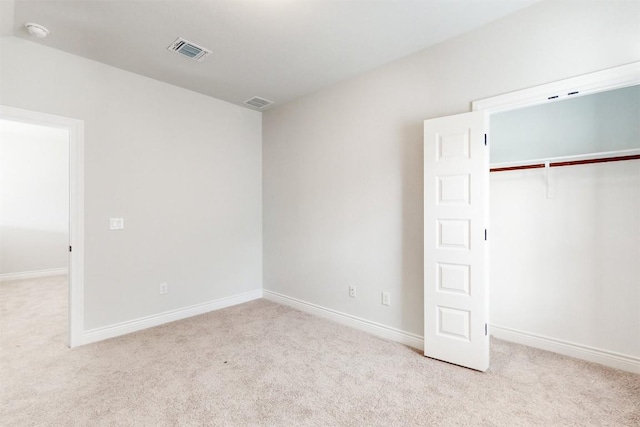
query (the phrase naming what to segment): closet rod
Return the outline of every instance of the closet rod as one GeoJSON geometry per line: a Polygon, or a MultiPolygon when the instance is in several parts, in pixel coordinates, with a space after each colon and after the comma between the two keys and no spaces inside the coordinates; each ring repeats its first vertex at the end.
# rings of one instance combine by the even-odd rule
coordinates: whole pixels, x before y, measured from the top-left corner
{"type": "MultiPolygon", "coordinates": [[[[587,159],[568,161],[552,162],[548,164],[551,167],[570,166],[575,165],[612,162],[630,160],[636,160],[640,159],[640,154],[636,155],[633,155],[610,157],[587,159]]],[[[538,163],[534,164],[491,168],[489,172],[497,172],[518,170],[531,169],[545,168],[545,163],[538,163]]]]}

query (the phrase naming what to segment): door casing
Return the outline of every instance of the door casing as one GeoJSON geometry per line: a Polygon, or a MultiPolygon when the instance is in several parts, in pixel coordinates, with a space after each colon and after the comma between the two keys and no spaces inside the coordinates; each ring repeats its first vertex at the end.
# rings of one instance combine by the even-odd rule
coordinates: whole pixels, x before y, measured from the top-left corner
{"type": "Polygon", "coordinates": [[[69,241],[70,249],[69,276],[69,339],[68,343],[69,347],[75,347],[82,344],[83,331],[84,283],[84,130],[84,124],[82,120],[22,109],[10,106],[0,105],[0,118],[15,121],[51,127],[67,129],[69,133],[69,241]]]}

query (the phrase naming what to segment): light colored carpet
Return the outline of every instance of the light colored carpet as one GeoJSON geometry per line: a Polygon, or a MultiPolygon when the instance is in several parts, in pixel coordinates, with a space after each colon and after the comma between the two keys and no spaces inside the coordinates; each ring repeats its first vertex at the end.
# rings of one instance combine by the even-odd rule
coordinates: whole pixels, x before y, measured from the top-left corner
{"type": "Polygon", "coordinates": [[[66,349],[66,278],[0,283],[1,317],[1,355],[0,424],[8,426],[46,425],[61,426],[386,426],[440,425],[497,426],[539,425],[544,426],[640,426],[640,376],[493,339],[492,344],[492,368],[485,374],[425,358],[415,350],[264,300],[260,300],[75,349],[66,349]]]}

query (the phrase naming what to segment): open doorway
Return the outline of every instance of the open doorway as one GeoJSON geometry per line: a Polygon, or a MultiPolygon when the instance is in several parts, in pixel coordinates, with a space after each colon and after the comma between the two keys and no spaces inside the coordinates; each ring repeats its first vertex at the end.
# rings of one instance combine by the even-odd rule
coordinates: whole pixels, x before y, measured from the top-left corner
{"type": "Polygon", "coordinates": [[[474,102],[472,110],[487,113],[491,127],[491,289],[491,336],[630,371],[640,373],[640,239],[640,62],[614,68],[474,102]]]}
{"type": "Polygon", "coordinates": [[[493,335],[515,341],[630,370],[637,369],[640,358],[640,124],[640,86],[636,85],[490,115],[491,141],[491,317],[493,335]]]}
{"type": "MultiPolygon", "coordinates": [[[[3,302],[16,305],[11,308],[19,314],[13,321],[18,322],[20,316],[37,323],[39,317],[45,317],[44,322],[56,322],[57,326],[47,323],[46,328],[53,334],[47,338],[58,344],[74,347],[83,343],[83,256],[84,250],[83,227],[83,121],[0,105],[0,117],[2,172],[1,242],[2,260],[0,267],[0,280],[3,287],[3,302]],[[31,316],[28,311],[21,309],[21,305],[36,309],[31,316]]],[[[7,313],[3,307],[3,325],[8,323],[7,313]]]]}
{"type": "Polygon", "coordinates": [[[10,120],[0,118],[0,289],[4,329],[2,345],[29,346],[62,346],[67,344],[68,307],[69,237],[69,130],[10,120]]]}

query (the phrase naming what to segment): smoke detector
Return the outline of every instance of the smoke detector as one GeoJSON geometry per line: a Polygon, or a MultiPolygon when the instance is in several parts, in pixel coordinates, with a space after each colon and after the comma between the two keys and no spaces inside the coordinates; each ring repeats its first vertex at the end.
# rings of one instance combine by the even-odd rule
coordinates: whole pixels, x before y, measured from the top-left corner
{"type": "Polygon", "coordinates": [[[208,55],[212,52],[205,48],[194,43],[188,41],[180,37],[178,37],[172,44],[168,46],[168,50],[184,56],[190,59],[200,62],[208,55]]]}
{"type": "Polygon", "coordinates": [[[263,109],[268,106],[274,103],[273,102],[273,101],[266,100],[266,99],[255,96],[250,99],[244,101],[244,103],[255,108],[259,109],[263,109]]]}
{"type": "Polygon", "coordinates": [[[41,25],[34,23],[25,23],[24,25],[28,32],[32,35],[38,38],[44,38],[49,34],[49,30],[45,27],[41,25]]]}

